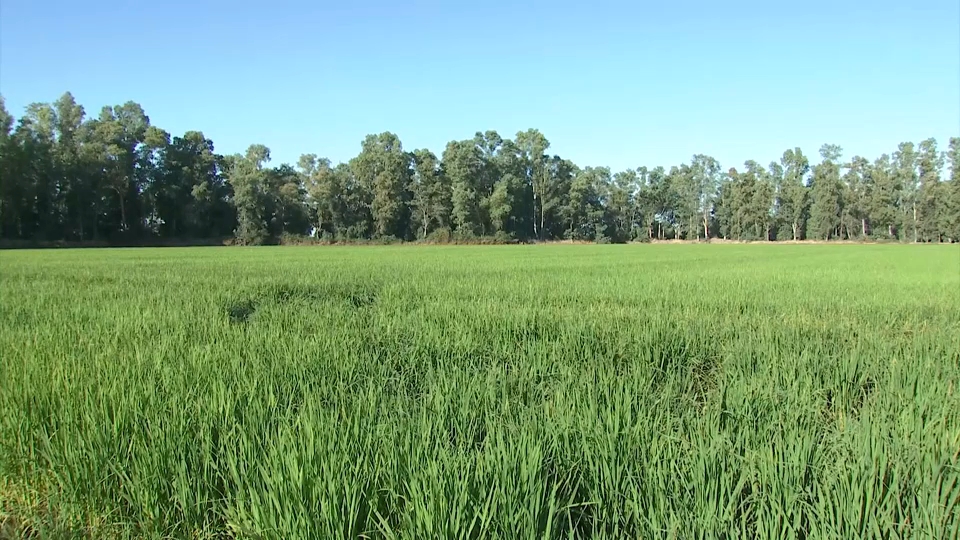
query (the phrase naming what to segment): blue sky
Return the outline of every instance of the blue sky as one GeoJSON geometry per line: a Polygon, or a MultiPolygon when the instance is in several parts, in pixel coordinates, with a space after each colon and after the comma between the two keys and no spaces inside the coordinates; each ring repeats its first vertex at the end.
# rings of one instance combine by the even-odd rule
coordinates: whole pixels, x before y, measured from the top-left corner
{"type": "Polygon", "coordinates": [[[697,152],[713,155],[727,168],[753,158],[765,164],[796,145],[813,157],[824,141],[842,145],[846,157],[892,152],[900,141],[936,137],[944,149],[948,137],[960,135],[960,4],[957,0],[903,1],[770,1],[578,2],[424,1],[400,2],[222,1],[110,2],[100,1],[1,0],[0,5],[0,91],[17,117],[30,101],[53,101],[67,89],[95,116],[101,106],[133,100],[142,104],[153,123],[177,135],[194,128],[203,131],[223,154],[243,151],[251,142],[270,146],[275,163],[294,162],[301,153],[315,153],[342,162],[357,154],[363,135],[389,130],[398,134],[408,150],[427,146],[439,155],[448,140],[469,138],[478,130],[494,129],[507,137],[529,127],[539,128],[552,143],[551,150],[582,165],[608,165],[615,168],[677,164],[697,152]]]}

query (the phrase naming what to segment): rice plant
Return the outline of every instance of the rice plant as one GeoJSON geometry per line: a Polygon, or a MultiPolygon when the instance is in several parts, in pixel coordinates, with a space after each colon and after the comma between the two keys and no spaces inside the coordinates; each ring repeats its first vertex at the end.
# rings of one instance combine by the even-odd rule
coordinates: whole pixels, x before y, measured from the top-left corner
{"type": "Polygon", "coordinates": [[[69,538],[690,538],[960,538],[960,253],[956,246],[658,245],[554,246],[219,248],[21,251],[0,253],[0,535],[69,538]]]}

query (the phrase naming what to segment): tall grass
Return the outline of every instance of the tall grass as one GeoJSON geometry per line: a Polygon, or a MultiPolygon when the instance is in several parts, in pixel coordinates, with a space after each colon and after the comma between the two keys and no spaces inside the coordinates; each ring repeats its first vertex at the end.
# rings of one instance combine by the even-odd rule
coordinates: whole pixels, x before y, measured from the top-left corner
{"type": "Polygon", "coordinates": [[[955,246],[660,246],[212,248],[8,252],[0,254],[0,506],[8,529],[44,537],[279,538],[959,538],[960,522],[960,252],[955,246]]]}

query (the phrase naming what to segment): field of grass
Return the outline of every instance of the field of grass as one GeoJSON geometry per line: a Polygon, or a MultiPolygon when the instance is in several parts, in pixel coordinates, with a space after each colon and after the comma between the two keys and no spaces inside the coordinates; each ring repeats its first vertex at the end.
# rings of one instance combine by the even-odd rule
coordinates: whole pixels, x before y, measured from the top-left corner
{"type": "Polygon", "coordinates": [[[212,248],[21,251],[0,253],[0,511],[9,535],[35,533],[40,537],[309,538],[960,538],[960,248],[953,246],[664,245],[556,246],[212,248]]]}

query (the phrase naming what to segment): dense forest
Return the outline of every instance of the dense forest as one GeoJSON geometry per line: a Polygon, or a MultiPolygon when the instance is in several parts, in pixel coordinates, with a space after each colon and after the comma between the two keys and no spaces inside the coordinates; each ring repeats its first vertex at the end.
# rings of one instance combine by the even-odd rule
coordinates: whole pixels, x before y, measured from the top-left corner
{"type": "Polygon", "coordinates": [[[426,149],[406,151],[395,133],[367,135],[356,158],[338,165],[312,154],[301,156],[296,165],[269,166],[270,149],[252,144],[243,155],[217,155],[213,142],[196,130],[175,137],[151,123],[143,108],[135,102],[104,108],[94,118],[68,92],[52,104],[32,103],[18,122],[0,102],[0,239],[31,242],[94,241],[122,243],[235,238],[238,243],[254,244],[309,237],[324,241],[415,240],[449,241],[488,238],[499,241],[571,239],[602,242],[716,238],[741,240],[880,239],[913,242],[960,242],[960,137],[951,138],[946,152],[941,152],[935,139],[900,143],[896,150],[872,160],[857,155],[845,160],[839,145],[822,145],[817,165],[797,147],[765,166],[755,160],[725,171],[713,157],[699,154],[683,165],[613,171],[606,167],[582,167],[549,152],[549,140],[536,129],[520,132],[511,141],[491,130],[447,144],[440,157],[426,149]]]}

